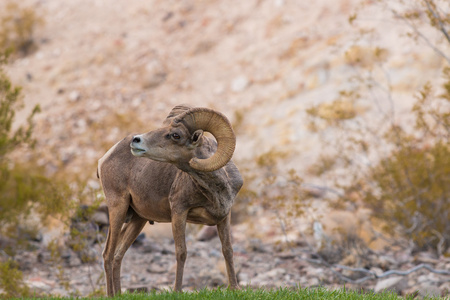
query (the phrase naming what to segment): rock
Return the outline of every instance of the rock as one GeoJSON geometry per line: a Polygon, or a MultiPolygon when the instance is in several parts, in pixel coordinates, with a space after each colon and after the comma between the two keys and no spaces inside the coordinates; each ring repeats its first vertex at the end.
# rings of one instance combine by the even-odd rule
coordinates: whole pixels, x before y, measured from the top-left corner
{"type": "MultiPolygon", "coordinates": [[[[87,185],[90,189],[95,190],[101,189],[100,188],[100,184],[98,179],[97,181],[97,177],[95,180],[93,179],[88,180],[87,185]]],[[[84,126],[86,126],[86,120],[82,119],[79,119],[84,121],[84,126]]]]}
{"type": "Polygon", "coordinates": [[[167,72],[165,67],[160,61],[155,59],[147,64],[144,69],[142,77],[142,84],[143,88],[148,88],[150,89],[155,88],[162,84],[164,82],[165,82],[167,76],[167,72]]]}
{"type": "Polygon", "coordinates": [[[154,264],[145,270],[149,273],[160,274],[168,272],[168,269],[160,265],[156,265],[154,264]]]}
{"type": "Polygon", "coordinates": [[[143,100],[143,98],[139,96],[134,98],[133,98],[131,102],[131,106],[133,107],[137,107],[136,108],[140,106],[142,104],[143,100]]]}
{"type": "Polygon", "coordinates": [[[208,241],[214,238],[218,235],[217,228],[214,226],[203,226],[203,228],[198,232],[196,236],[196,240],[201,241],[208,241]]]}
{"type": "Polygon", "coordinates": [[[272,253],[273,251],[271,245],[269,245],[263,244],[263,243],[260,239],[256,238],[252,238],[247,241],[246,250],[250,252],[254,252],[255,251],[261,253],[272,253]]]}
{"type": "Polygon", "coordinates": [[[41,277],[34,277],[25,281],[25,282],[29,288],[33,291],[38,293],[41,292],[50,292],[55,285],[56,283],[53,281],[47,280],[41,277]]]}
{"type": "Polygon", "coordinates": [[[69,95],[69,99],[71,102],[75,102],[81,99],[81,95],[80,92],[76,91],[72,91],[69,95]]]}
{"type": "Polygon", "coordinates": [[[151,241],[149,241],[145,243],[144,244],[140,249],[140,252],[143,253],[163,253],[163,248],[159,245],[151,241]]]}
{"type": "Polygon", "coordinates": [[[144,245],[144,243],[146,239],[145,233],[140,233],[133,243],[132,246],[137,247],[144,245]]]}
{"type": "Polygon", "coordinates": [[[208,251],[204,249],[200,249],[194,253],[193,254],[193,255],[203,258],[208,258],[209,256],[208,251]]]}
{"type": "Polygon", "coordinates": [[[324,268],[315,267],[311,265],[310,265],[308,266],[307,266],[302,270],[306,275],[308,279],[313,278],[317,278],[321,284],[332,282],[330,278],[331,274],[328,269],[324,268]]]}
{"type": "Polygon", "coordinates": [[[234,92],[241,92],[245,90],[249,84],[249,80],[244,76],[239,76],[232,81],[231,86],[231,90],[234,92]]]}
{"type": "Polygon", "coordinates": [[[404,277],[396,276],[394,277],[388,278],[383,280],[379,280],[376,284],[374,288],[374,292],[377,293],[384,291],[394,291],[399,292],[406,288],[407,286],[407,281],[404,277]]]}
{"type": "Polygon", "coordinates": [[[34,256],[31,252],[23,252],[15,256],[14,262],[21,271],[30,271],[34,267],[36,258],[34,256]]]}
{"type": "Polygon", "coordinates": [[[313,278],[309,278],[308,281],[308,286],[311,287],[319,286],[320,284],[320,280],[316,277],[311,277],[313,278]]]}
{"type": "Polygon", "coordinates": [[[222,256],[222,252],[214,248],[210,249],[209,253],[209,257],[221,258],[222,256]]]}
{"type": "Polygon", "coordinates": [[[250,279],[250,275],[248,273],[240,272],[238,275],[238,280],[240,284],[240,285],[245,286],[249,284],[251,280],[250,279]]]}
{"type": "Polygon", "coordinates": [[[439,288],[441,291],[441,296],[446,296],[450,295],[450,282],[446,282],[442,284],[439,287],[439,288]]]}
{"type": "Polygon", "coordinates": [[[222,95],[225,91],[225,87],[221,85],[217,86],[215,89],[214,87],[213,93],[216,95],[222,95]]]}
{"type": "Polygon", "coordinates": [[[198,277],[203,284],[201,285],[205,285],[215,287],[226,285],[227,281],[225,276],[218,270],[215,268],[211,268],[213,269],[204,269],[199,272],[198,277]]]}
{"type": "Polygon", "coordinates": [[[99,253],[94,249],[90,247],[85,247],[84,249],[78,252],[77,253],[77,254],[80,259],[82,263],[92,263],[96,261],[99,256],[99,253]]]}
{"type": "Polygon", "coordinates": [[[135,287],[130,287],[126,289],[127,292],[132,293],[147,293],[149,292],[148,287],[144,286],[137,286],[135,287]]]}
{"type": "Polygon", "coordinates": [[[66,289],[62,288],[56,288],[51,290],[51,295],[60,298],[65,297],[69,297],[70,295],[70,294],[66,289]]]}
{"type": "Polygon", "coordinates": [[[414,257],[414,261],[418,263],[422,263],[435,264],[439,263],[439,258],[435,253],[427,252],[420,252],[414,257]]]}
{"type": "Polygon", "coordinates": [[[67,258],[67,256],[63,257],[65,263],[70,267],[78,267],[82,265],[82,261],[80,257],[80,256],[73,252],[71,252],[67,258]]]}
{"type": "Polygon", "coordinates": [[[270,276],[268,277],[274,278],[285,274],[286,272],[286,270],[282,268],[275,268],[277,269],[273,269],[265,273],[265,276],[270,276]]]}
{"type": "Polygon", "coordinates": [[[421,283],[417,289],[419,290],[419,295],[422,297],[440,297],[441,295],[441,289],[431,283],[427,282],[424,283],[421,283]]]}
{"type": "Polygon", "coordinates": [[[271,286],[273,285],[273,281],[283,276],[286,272],[286,270],[282,268],[276,268],[266,272],[258,274],[258,275],[250,281],[253,283],[258,283],[261,285],[267,286],[271,286]]]}
{"type": "Polygon", "coordinates": [[[109,226],[109,221],[108,214],[103,211],[97,211],[92,215],[91,219],[92,221],[101,227],[102,226],[109,226]]]}

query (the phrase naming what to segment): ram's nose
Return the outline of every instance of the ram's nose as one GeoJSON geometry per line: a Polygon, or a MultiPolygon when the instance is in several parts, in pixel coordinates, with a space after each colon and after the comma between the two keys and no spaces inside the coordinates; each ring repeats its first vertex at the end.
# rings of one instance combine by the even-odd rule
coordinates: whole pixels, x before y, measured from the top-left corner
{"type": "Polygon", "coordinates": [[[132,142],[135,143],[140,143],[141,141],[141,140],[140,136],[134,136],[132,142]]]}

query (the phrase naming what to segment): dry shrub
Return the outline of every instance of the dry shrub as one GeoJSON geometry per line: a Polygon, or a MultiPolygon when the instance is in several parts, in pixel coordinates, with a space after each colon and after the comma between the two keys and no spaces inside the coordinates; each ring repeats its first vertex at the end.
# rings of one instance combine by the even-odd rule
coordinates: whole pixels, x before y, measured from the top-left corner
{"type": "MultiPolygon", "coordinates": [[[[337,149],[343,149],[333,156],[323,155],[309,173],[321,176],[326,175],[333,180],[334,187],[343,194],[336,203],[358,205],[364,205],[372,210],[372,215],[385,223],[385,232],[394,236],[402,237],[413,242],[418,249],[432,249],[441,254],[448,253],[450,246],[450,225],[449,221],[450,201],[450,148],[449,144],[450,130],[450,67],[444,70],[445,82],[441,93],[435,93],[428,83],[419,94],[411,113],[415,118],[415,127],[403,126],[393,122],[382,128],[375,128],[354,126],[355,120],[344,115],[330,123],[328,118],[316,113],[318,108],[309,109],[309,114],[314,122],[326,122],[325,130],[336,133],[332,136],[339,136],[340,140],[334,140],[337,149]],[[339,168],[347,170],[347,180],[337,179],[339,168]],[[365,160],[357,160],[362,152],[365,160]],[[344,130],[344,135],[340,134],[344,130]]],[[[338,117],[340,107],[336,107],[338,117]]]]}
{"type": "Polygon", "coordinates": [[[30,292],[28,287],[24,284],[22,272],[19,271],[17,264],[12,260],[10,259],[4,262],[0,262],[0,289],[2,292],[0,295],[3,299],[12,298],[17,298],[26,297],[30,296],[30,292]]]}
{"type": "Polygon", "coordinates": [[[34,34],[37,28],[43,25],[43,19],[39,16],[36,13],[32,8],[27,7],[23,7],[15,2],[9,1],[1,7],[0,20],[0,50],[11,48],[16,54],[25,56],[37,49],[37,47],[34,34]]]}
{"type": "Polygon", "coordinates": [[[32,132],[34,127],[33,120],[34,115],[39,112],[39,106],[35,107],[29,117],[26,125],[20,127],[16,130],[12,132],[12,126],[16,110],[20,108],[20,87],[14,87],[1,68],[1,64],[6,62],[7,58],[7,54],[0,54],[0,179],[0,234],[9,235],[16,231],[8,230],[11,228],[16,228],[23,220],[27,218],[32,211],[44,216],[63,211],[65,206],[65,191],[63,183],[53,178],[49,178],[44,175],[42,169],[37,166],[32,162],[28,163],[22,163],[15,161],[10,161],[9,154],[19,149],[26,144],[29,148],[28,151],[31,152],[34,142],[32,138],[32,132]]]}
{"type": "Polygon", "coordinates": [[[390,220],[401,228],[401,233],[411,239],[421,248],[432,248],[443,254],[450,248],[450,225],[448,221],[450,217],[450,148],[449,144],[450,132],[450,67],[444,70],[445,81],[444,92],[436,98],[430,84],[426,85],[420,93],[413,109],[416,119],[415,133],[407,133],[405,129],[398,127],[391,128],[390,132],[386,135],[386,139],[394,145],[394,149],[389,157],[383,159],[374,167],[370,170],[368,179],[376,185],[372,188],[367,189],[363,198],[364,202],[371,207],[378,218],[390,220]]]}
{"type": "Polygon", "coordinates": [[[388,54],[388,50],[376,47],[375,48],[359,46],[356,45],[349,48],[345,54],[346,62],[350,65],[371,69],[376,64],[386,61],[388,54]]]}
{"type": "MultiPolygon", "coordinates": [[[[96,207],[100,202],[97,189],[89,188],[86,182],[74,179],[69,181],[70,176],[62,170],[53,176],[46,175],[45,169],[36,164],[37,159],[31,159],[27,162],[23,161],[12,160],[11,156],[13,152],[26,150],[29,157],[34,158],[38,155],[33,150],[34,140],[32,136],[34,127],[33,119],[35,114],[40,111],[37,105],[28,118],[28,122],[14,131],[12,127],[14,120],[15,112],[21,108],[20,93],[20,88],[14,86],[1,68],[7,60],[7,54],[2,53],[0,57],[0,241],[5,242],[0,253],[0,289],[3,293],[1,297],[9,298],[25,297],[29,295],[29,290],[23,281],[23,277],[18,264],[12,262],[15,256],[21,252],[29,249],[29,240],[46,225],[49,217],[58,218],[68,229],[70,226],[72,213],[82,204],[95,202],[96,207]]],[[[56,243],[49,243],[49,249],[52,259],[51,264],[56,270],[59,278],[67,290],[69,285],[61,256],[62,247],[56,243]]],[[[86,243],[86,232],[72,228],[69,239],[70,245],[75,252],[83,254],[85,249],[89,247],[86,243]]],[[[82,262],[92,262],[92,257],[82,258],[82,262]]],[[[95,205],[89,212],[91,215],[95,205]]]]}
{"type": "MultiPolygon", "coordinates": [[[[319,159],[309,170],[309,174],[332,182],[331,186],[340,196],[332,204],[350,207],[361,206],[370,208],[375,221],[384,224],[385,232],[392,235],[398,241],[407,241],[418,249],[433,249],[439,254],[450,256],[450,225],[449,221],[450,201],[450,68],[443,68],[444,85],[437,91],[436,79],[425,85],[416,98],[411,114],[415,121],[415,126],[397,122],[391,84],[388,73],[384,78],[373,74],[385,70],[383,65],[388,59],[389,49],[354,45],[346,53],[346,63],[355,69],[357,75],[351,79],[358,85],[344,94],[353,106],[343,107],[342,96],[329,105],[311,107],[308,112],[311,119],[310,128],[319,134],[327,147],[335,151],[322,154],[319,159]],[[377,108],[364,117],[357,110],[351,109],[368,99],[374,100],[372,104],[377,108]],[[347,97],[353,93],[357,98],[347,97]]],[[[450,63],[450,58],[445,50],[450,43],[449,32],[450,19],[443,13],[448,6],[446,1],[434,0],[409,3],[386,1],[381,0],[375,3],[363,3],[348,20],[353,25],[366,8],[373,9],[370,5],[381,6],[397,20],[408,25],[411,31],[407,36],[424,41],[438,55],[450,63]],[[430,36],[439,36],[433,42],[430,36]]],[[[360,28],[362,35],[374,33],[374,29],[360,28]]]]}
{"type": "Polygon", "coordinates": [[[256,157],[253,162],[254,167],[243,172],[245,175],[244,187],[238,196],[243,197],[247,196],[252,198],[251,204],[262,206],[263,209],[273,212],[282,227],[290,226],[292,220],[314,210],[312,206],[312,201],[318,196],[303,186],[303,180],[294,169],[285,170],[284,162],[290,159],[290,153],[272,149],[256,157]]]}

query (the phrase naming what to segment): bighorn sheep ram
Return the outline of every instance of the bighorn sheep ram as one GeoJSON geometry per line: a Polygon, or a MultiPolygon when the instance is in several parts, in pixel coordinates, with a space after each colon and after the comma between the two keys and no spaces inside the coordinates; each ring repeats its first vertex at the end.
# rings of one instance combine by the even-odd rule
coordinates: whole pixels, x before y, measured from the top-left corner
{"type": "Polygon", "coordinates": [[[163,123],[163,127],[144,134],[126,137],[115,145],[99,160],[98,173],[104,191],[109,212],[110,226],[103,254],[108,296],[113,296],[121,293],[120,276],[121,262],[125,253],[141,231],[147,222],[171,222],[174,240],[177,266],[174,290],[181,291],[184,266],[187,254],[185,239],[186,222],[217,226],[228,275],[229,288],[239,288],[234,267],[230,230],[230,211],[236,195],[244,183],[237,168],[231,160],[235,148],[236,140],[231,124],[223,114],[207,108],[194,108],[184,105],[180,105],[173,108],[163,123]],[[204,135],[204,131],[209,132],[215,137],[216,141],[204,135]]]}

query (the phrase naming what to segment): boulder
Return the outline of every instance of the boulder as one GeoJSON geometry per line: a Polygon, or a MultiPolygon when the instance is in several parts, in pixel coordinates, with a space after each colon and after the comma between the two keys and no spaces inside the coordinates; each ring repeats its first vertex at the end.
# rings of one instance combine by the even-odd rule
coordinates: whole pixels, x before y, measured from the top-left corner
{"type": "Polygon", "coordinates": [[[385,279],[379,280],[376,284],[373,290],[377,293],[385,291],[392,291],[399,292],[407,288],[407,279],[404,277],[398,276],[394,276],[396,277],[392,277],[385,279]]]}

